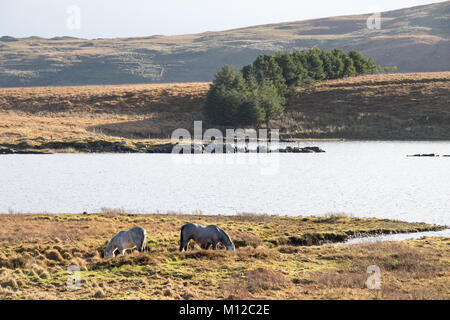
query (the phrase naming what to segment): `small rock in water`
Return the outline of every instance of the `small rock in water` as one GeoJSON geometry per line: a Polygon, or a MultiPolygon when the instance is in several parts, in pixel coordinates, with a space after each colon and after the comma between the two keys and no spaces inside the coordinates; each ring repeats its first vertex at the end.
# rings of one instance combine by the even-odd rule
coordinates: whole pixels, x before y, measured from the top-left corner
{"type": "Polygon", "coordinates": [[[433,153],[431,154],[421,154],[407,155],[407,157],[438,157],[440,156],[433,153]]]}
{"type": "Polygon", "coordinates": [[[320,148],[316,146],[312,146],[314,147],[306,147],[302,149],[305,149],[312,150],[312,151],[317,153],[321,153],[326,152],[320,148]]]}
{"type": "Polygon", "coordinates": [[[14,151],[8,148],[1,148],[0,150],[0,154],[13,154],[14,152],[14,151]]]}
{"type": "Polygon", "coordinates": [[[301,147],[295,147],[287,146],[286,148],[278,150],[280,151],[278,152],[297,153],[321,153],[326,152],[317,146],[307,147],[299,148],[301,147]]]}
{"type": "Polygon", "coordinates": [[[261,146],[257,146],[256,152],[257,151],[259,153],[267,153],[268,151],[267,147],[262,145],[261,146]]]}

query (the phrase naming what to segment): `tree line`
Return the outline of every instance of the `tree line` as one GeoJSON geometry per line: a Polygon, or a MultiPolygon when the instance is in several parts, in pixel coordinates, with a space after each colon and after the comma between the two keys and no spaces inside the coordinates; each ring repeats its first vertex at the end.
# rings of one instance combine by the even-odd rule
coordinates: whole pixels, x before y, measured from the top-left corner
{"type": "Polygon", "coordinates": [[[259,55],[255,61],[239,70],[229,65],[224,66],[218,70],[208,93],[203,111],[204,115],[212,124],[227,126],[249,125],[259,127],[263,122],[269,128],[269,121],[284,111],[284,107],[288,96],[294,93],[297,87],[311,84],[317,81],[377,73],[385,69],[378,67],[373,58],[367,58],[356,50],[345,52],[340,49],[334,49],[330,51],[323,49],[313,48],[308,50],[259,55]]]}

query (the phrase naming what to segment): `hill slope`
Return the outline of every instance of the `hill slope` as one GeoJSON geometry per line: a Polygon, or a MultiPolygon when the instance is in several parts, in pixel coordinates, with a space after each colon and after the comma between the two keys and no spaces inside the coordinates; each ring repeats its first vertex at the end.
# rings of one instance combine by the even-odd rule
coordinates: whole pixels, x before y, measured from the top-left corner
{"type": "MultiPolygon", "coordinates": [[[[85,151],[84,146],[74,142],[118,142],[125,140],[129,146],[135,147],[144,143],[164,143],[178,127],[192,130],[194,120],[203,120],[201,111],[210,83],[187,83],[183,84],[160,84],[63,87],[0,88],[0,147],[11,147],[15,149],[51,148],[55,149],[74,148],[68,152],[85,151]]],[[[289,99],[285,112],[271,123],[271,128],[279,128],[282,138],[325,138],[411,140],[427,140],[431,139],[450,140],[450,72],[370,75],[322,82],[308,88],[299,89],[299,95],[289,99]]],[[[216,126],[204,122],[204,129],[216,126]]]]}
{"type": "Polygon", "coordinates": [[[397,65],[400,72],[450,71],[450,0],[446,2],[381,13],[381,30],[369,30],[366,25],[366,20],[371,15],[354,15],[258,26],[218,32],[208,32],[200,34],[173,36],[154,36],[142,38],[102,39],[89,40],[66,37],[47,39],[36,37],[17,39],[10,37],[0,37],[0,87],[26,86],[107,84],[209,81],[218,67],[224,64],[244,65],[254,60],[258,54],[283,50],[304,49],[312,47],[354,49],[374,58],[380,65],[397,65]]]}

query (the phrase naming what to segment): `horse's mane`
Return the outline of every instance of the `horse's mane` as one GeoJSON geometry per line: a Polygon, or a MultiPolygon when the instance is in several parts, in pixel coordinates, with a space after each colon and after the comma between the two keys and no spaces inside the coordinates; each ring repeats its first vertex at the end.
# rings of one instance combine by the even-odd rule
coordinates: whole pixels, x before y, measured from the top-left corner
{"type": "Polygon", "coordinates": [[[221,234],[228,243],[224,244],[227,245],[231,245],[234,243],[231,240],[231,238],[229,236],[223,229],[219,228],[218,228],[221,234]]]}

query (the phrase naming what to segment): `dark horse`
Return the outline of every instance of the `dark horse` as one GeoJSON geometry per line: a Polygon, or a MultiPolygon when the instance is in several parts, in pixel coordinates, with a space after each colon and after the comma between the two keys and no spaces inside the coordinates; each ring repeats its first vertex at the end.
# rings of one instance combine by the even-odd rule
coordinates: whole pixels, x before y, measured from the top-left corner
{"type": "Polygon", "coordinates": [[[219,242],[225,246],[228,251],[234,251],[235,247],[233,243],[227,233],[220,228],[215,225],[204,226],[194,223],[189,223],[182,226],[181,230],[180,245],[180,251],[186,250],[190,240],[192,239],[201,245],[202,249],[207,249],[211,246],[215,250],[219,242]]]}

